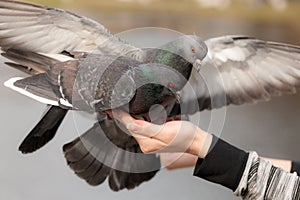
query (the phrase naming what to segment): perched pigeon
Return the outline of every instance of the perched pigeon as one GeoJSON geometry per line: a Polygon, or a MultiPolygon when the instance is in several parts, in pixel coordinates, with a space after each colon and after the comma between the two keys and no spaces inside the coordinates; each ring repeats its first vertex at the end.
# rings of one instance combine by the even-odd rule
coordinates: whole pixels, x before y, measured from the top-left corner
{"type": "MultiPolygon", "coordinates": [[[[80,53],[77,48],[70,49],[66,48],[62,52],[56,51],[62,55],[54,55],[46,50],[14,46],[14,42],[6,43],[7,35],[0,37],[0,44],[5,52],[4,56],[15,62],[6,64],[34,75],[27,78],[13,78],[6,82],[6,86],[41,102],[53,105],[21,144],[20,150],[25,153],[34,151],[42,146],[52,139],[68,109],[86,110],[92,112],[100,112],[125,105],[129,102],[129,112],[135,116],[149,119],[148,110],[153,104],[163,104],[170,111],[177,97],[175,93],[183,87],[190,75],[192,69],[192,65],[197,59],[202,60],[208,51],[202,40],[195,36],[184,36],[157,49],[138,49],[123,42],[103,30],[107,39],[117,41],[116,51],[111,49],[108,56],[104,47],[98,47],[91,54],[89,50],[82,49],[86,52],[80,53]],[[122,76],[125,75],[119,91],[115,91],[116,87],[116,81],[120,82],[122,76]],[[31,50],[39,52],[34,54],[31,50]]],[[[131,169],[127,172],[123,172],[110,165],[106,166],[105,171],[101,171],[101,177],[95,176],[91,183],[90,177],[98,171],[87,170],[83,178],[91,184],[100,183],[103,178],[109,177],[110,186],[114,190],[119,190],[125,188],[132,188],[153,176],[159,168],[159,159],[153,155],[146,155],[141,158],[128,157],[128,153],[122,154],[106,148],[100,150],[109,158],[113,160],[123,160],[122,166],[145,166],[138,172],[131,169]],[[146,169],[145,164],[148,159],[156,166],[148,172],[144,173],[146,169]],[[129,173],[130,177],[138,176],[133,181],[123,177],[129,173]],[[113,183],[124,182],[121,186],[113,183]]],[[[89,149],[81,148],[82,140],[92,142],[98,136],[99,130],[95,125],[81,137],[64,146],[65,155],[69,165],[78,174],[78,166],[90,166],[92,161],[95,167],[100,167],[104,169],[105,163],[98,162],[82,158],[87,156],[98,157],[90,153],[89,149]]],[[[109,125],[110,129],[103,127],[105,135],[114,142],[119,141],[122,149],[136,153],[142,153],[133,137],[121,137],[126,134],[113,123],[104,118],[100,113],[99,124],[109,125]]],[[[4,7],[11,10],[13,5],[21,7],[27,11],[33,12],[37,7],[27,4],[14,2],[0,1],[0,5],[4,2],[4,7]]],[[[101,146],[101,137],[94,146],[101,146]]],[[[63,11],[55,11],[70,15],[74,15],[63,11]]],[[[115,43],[110,43],[110,48],[115,43]]]]}
{"type": "MultiPolygon", "coordinates": [[[[3,50],[12,48],[22,50],[33,51],[47,54],[52,53],[56,54],[64,52],[69,52],[76,51],[115,55],[124,55],[140,61],[144,63],[154,62],[164,64],[170,66],[167,60],[162,59],[163,57],[156,52],[151,50],[145,55],[144,51],[125,43],[115,36],[109,33],[103,26],[92,20],[66,11],[19,2],[5,1],[0,1],[1,14],[1,30],[4,30],[0,34],[0,45],[3,50]],[[58,36],[60,32],[62,36],[58,36]]],[[[56,132],[59,125],[66,114],[66,110],[55,108],[50,108],[40,121],[28,135],[19,148],[23,153],[29,153],[39,148],[52,138],[56,132]],[[50,127],[48,121],[52,122],[50,127]],[[57,112],[50,112],[55,109],[57,112]],[[38,145],[32,145],[33,142],[38,145]],[[41,133],[45,130],[45,134],[41,133]]],[[[46,69],[39,66],[30,66],[30,62],[24,64],[32,70],[28,73],[44,73],[46,69]]],[[[206,53],[206,49],[198,49],[200,57],[204,57],[206,53]]],[[[60,59],[66,61],[64,57],[56,55],[56,59],[60,59]]],[[[51,63],[41,63],[45,66],[52,64],[53,61],[47,61],[51,63]]],[[[14,64],[14,66],[24,71],[24,68],[14,64]]],[[[186,47],[186,49],[190,51],[192,47],[186,47]]]]}
{"type": "MultiPolygon", "coordinates": [[[[130,102],[129,111],[132,115],[137,115],[146,113],[152,105],[161,103],[167,98],[172,96],[176,97],[176,92],[182,89],[189,77],[192,67],[191,63],[180,56],[175,54],[168,55],[168,58],[174,60],[176,64],[180,64],[178,70],[168,66],[156,63],[142,63],[129,57],[83,53],[79,58],[64,62],[58,62],[49,66],[49,70],[44,73],[21,79],[20,80],[12,79],[6,83],[7,87],[11,85],[13,89],[40,101],[49,103],[67,109],[81,110],[93,112],[101,112],[120,107],[130,102]]],[[[41,67],[43,62],[48,59],[53,60],[36,53],[10,49],[1,55],[13,60],[18,60],[20,65],[28,64],[31,66],[37,65],[41,67]]],[[[185,40],[186,36],[176,40],[177,45],[181,43],[177,40],[185,40]]],[[[159,49],[155,51],[166,51],[159,49]]]]}
{"type": "MultiPolygon", "coordinates": [[[[197,54],[201,61],[201,77],[194,68],[189,79],[194,91],[183,89],[181,93],[182,98],[180,105],[175,107],[170,115],[185,114],[191,114],[200,110],[217,108],[231,104],[253,103],[262,100],[267,100],[272,96],[276,96],[286,92],[294,92],[300,81],[299,47],[283,44],[267,42],[243,36],[226,36],[206,40],[204,44],[198,41],[199,49],[189,45],[183,46],[185,54],[178,54],[184,57],[192,57],[197,54]],[[195,95],[190,95],[190,92],[195,92],[195,95]]],[[[67,57],[80,60],[74,52],[91,52],[99,54],[105,54],[128,57],[142,63],[156,63],[172,67],[172,59],[167,59],[159,54],[145,53],[147,50],[138,49],[124,42],[110,33],[100,24],[92,20],[66,11],[24,3],[0,0],[0,45],[6,56],[12,59],[15,63],[10,63],[11,66],[31,74],[36,74],[35,79],[39,80],[39,88],[48,88],[49,82],[43,77],[51,72],[51,66],[55,66],[55,62],[75,62],[63,60],[67,57]],[[28,57],[21,55],[27,52],[31,55],[28,57]]],[[[131,189],[154,176],[159,166],[158,159],[154,156],[150,155],[134,160],[127,152],[140,152],[139,148],[133,139],[129,137],[111,121],[105,120],[99,114],[99,124],[101,128],[96,124],[81,137],[64,146],[64,152],[69,165],[78,175],[92,185],[96,185],[102,183],[108,175],[110,186],[113,190],[119,190],[124,188],[131,189]],[[101,133],[127,151],[111,150],[112,154],[107,153],[105,144],[101,145],[94,141],[101,141],[101,133]],[[135,166],[147,169],[142,163],[152,163],[153,167],[146,173],[133,174],[129,172],[136,172],[135,166]],[[116,165],[116,169],[110,168],[116,163],[124,163],[116,165]],[[106,161],[113,159],[113,163],[106,161]]],[[[58,107],[52,106],[20,146],[20,150],[25,153],[34,151],[42,146],[53,137],[66,113],[65,109],[58,107]]],[[[11,88],[20,87],[31,93],[36,92],[34,82],[29,81],[26,87],[17,83],[25,82],[31,78],[18,81],[14,79],[8,82],[11,88]]],[[[143,97],[146,90],[138,90],[132,100],[131,109],[136,106],[140,108],[143,102],[138,96],[143,97]]],[[[43,99],[49,99],[52,94],[45,90],[43,99]]],[[[64,103],[67,109],[70,102],[60,101],[60,96],[57,102],[64,103]]],[[[168,108],[169,102],[163,102],[168,108]]],[[[189,78],[189,73],[184,75],[189,78]]],[[[64,69],[69,67],[64,65],[64,69]]],[[[145,111],[136,113],[141,114],[145,111]]]]}
{"type": "MultiPolygon", "coordinates": [[[[183,87],[190,75],[192,68],[192,63],[198,59],[202,59],[206,54],[206,49],[202,42],[195,36],[183,36],[161,47],[161,49],[144,49],[141,56],[147,65],[127,57],[107,56],[96,54],[78,52],[70,58],[64,58],[65,62],[60,62],[52,58],[35,53],[19,50],[9,49],[2,55],[20,64],[10,63],[6,63],[14,67],[21,68],[26,66],[37,71],[44,71],[46,72],[23,79],[13,78],[6,82],[6,86],[44,103],[50,104],[68,109],[84,109],[78,107],[79,105],[72,106],[69,102],[81,100],[87,103],[91,110],[96,106],[96,111],[99,112],[118,107],[130,102],[130,113],[136,115],[145,115],[153,104],[161,104],[166,97],[171,96],[175,97],[174,93],[183,87]],[[120,79],[122,75],[126,75],[127,82],[121,85],[120,89],[124,95],[118,98],[119,92],[112,90],[116,83],[120,79]],[[164,88],[161,85],[171,86],[174,91],[169,94],[164,92],[164,88]],[[96,89],[100,96],[91,93],[96,89]],[[93,84],[99,81],[99,85],[95,87],[93,84]],[[103,80],[96,80],[103,75],[103,80]],[[142,87],[135,92],[135,87],[142,87]],[[77,93],[73,91],[75,85],[77,93]],[[110,80],[104,80],[106,76],[110,80]],[[147,83],[152,83],[144,86],[141,86],[147,83]],[[131,79],[135,81],[131,84],[131,79]],[[117,106],[112,106],[113,102],[117,106]],[[139,68],[135,67],[139,64],[139,68]],[[152,86],[160,84],[160,86],[152,86]]],[[[53,138],[57,128],[66,111],[61,109],[55,108],[50,108],[48,112],[43,118],[28,136],[20,146],[20,150],[25,153],[31,152],[39,148],[47,142],[47,138],[49,139],[53,138]],[[52,126],[46,125],[49,128],[44,128],[48,121],[52,121],[52,126]],[[45,134],[43,134],[41,129],[45,130],[45,134]],[[53,109],[57,112],[51,112],[53,109]],[[53,114],[57,114],[56,118],[53,114]],[[55,117],[57,121],[53,120],[55,117]]],[[[138,54],[142,51],[134,51],[138,54]]]]}

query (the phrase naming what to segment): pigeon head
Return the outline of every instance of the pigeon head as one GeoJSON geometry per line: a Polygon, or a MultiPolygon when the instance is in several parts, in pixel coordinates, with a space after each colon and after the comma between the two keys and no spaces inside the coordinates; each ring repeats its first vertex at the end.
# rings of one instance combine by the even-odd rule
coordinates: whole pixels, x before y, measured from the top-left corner
{"type": "Polygon", "coordinates": [[[200,37],[193,35],[184,35],[171,42],[167,44],[162,47],[163,49],[171,52],[178,55],[188,61],[189,63],[194,64],[198,64],[203,60],[207,53],[207,47],[206,45],[200,37]]]}

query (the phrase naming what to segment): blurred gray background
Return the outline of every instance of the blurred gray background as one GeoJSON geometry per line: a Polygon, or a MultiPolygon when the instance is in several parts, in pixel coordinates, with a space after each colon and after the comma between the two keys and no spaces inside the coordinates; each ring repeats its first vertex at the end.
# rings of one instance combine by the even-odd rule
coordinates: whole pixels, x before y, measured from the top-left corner
{"type": "MultiPolygon", "coordinates": [[[[24,74],[4,66],[2,57],[0,59],[0,105],[1,109],[0,119],[1,129],[0,152],[0,199],[15,200],[33,200],[72,199],[76,200],[87,199],[105,199],[109,200],[118,199],[154,199],[158,200],[169,199],[203,199],[228,200],[237,198],[229,190],[192,176],[193,168],[172,171],[162,170],[150,181],[131,191],[112,192],[106,183],[97,187],[91,187],[75,175],[66,164],[62,151],[62,145],[77,137],[77,128],[74,122],[74,116],[71,112],[63,123],[56,137],[44,148],[33,154],[23,156],[17,149],[22,140],[40,118],[44,110],[45,106],[6,88],[1,84],[12,76],[24,76],[24,74]]],[[[299,23],[297,21],[300,17],[300,7],[297,1],[278,1],[279,3],[273,5],[270,1],[258,1],[254,4],[247,1],[213,1],[209,4],[202,0],[196,1],[151,1],[97,1],[87,0],[83,2],[68,0],[61,1],[57,0],[49,1],[35,1],[35,2],[64,8],[88,15],[98,20],[115,33],[130,29],[150,26],[168,28],[188,34],[196,34],[204,38],[228,34],[244,34],[268,40],[278,41],[300,45],[299,37],[300,33],[299,23]]],[[[275,98],[269,102],[263,102],[255,105],[231,106],[227,108],[225,123],[220,137],[245,150],[254,150],[263,156],[300,160],[300,122],[300,94],[275,98]]],[[[200,127],[206,129],[210,121],[211,113],[206,111],[200,114],[200,127]]],[[[87,127],[89,122],[82,123],[87,127]]],[[[140,38],[135,38],[137,43],[140,38]]]]}

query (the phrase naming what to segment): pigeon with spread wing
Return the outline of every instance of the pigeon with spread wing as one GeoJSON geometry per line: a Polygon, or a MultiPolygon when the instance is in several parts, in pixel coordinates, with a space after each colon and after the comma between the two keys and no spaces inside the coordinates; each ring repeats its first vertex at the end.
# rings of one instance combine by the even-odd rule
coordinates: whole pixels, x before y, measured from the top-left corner
{"type": "Polygon", "coordinates": [[[101,25],[89,19],[64,11],[25,3],[9,1],[0,1],[2,28],[0,35],[0,46],[5,53],[1,54],[14,62],[6,63],[13,67],[34,75],[26,78],[12,78],[4,84],[14,90],[41,102],[52,105],[40,121],[23,141],[19,148],[24,153],[30,153],[41,147],[53,138],[68,109],[81,110],[98,113],[98,118],[101,129],[106,130],[101,132],[97,124],[80,137],[64,147],[64,152],[69,165],[78,175],[93,185],[102,183],[108,176],[110,185],[113,190],[119,190],[125,188],[132,188],[153,176],[159,168],[159,159],[154,155],[145,155],[138,159],[125,152],[142,153],[133,137],[125,137],[125,133],[103,115],[108,110],[121,107],[128,108],[132,115],[150,120],[148,111],[153,104],[161,104],[170,111],[177,98],[176,92],[183,87],[190,75],[194,61],[198,63],[205,57],[207,50],[205,44],[197,36],[183,36],[156,49],[139,49],[124,42],[111,34],[101,25]],[[102,132],[123,150],[103,148],[101,142],[103,137],[97,137],[102,132]],[[104,155],[101,160],[86,147],[86,143],[93,143],[94,149],[104,155]],[[145,166],[150,160],[155,166],[149,173],[145,166]],[[115,162],[122,166],[133,166],[126,171],[119,170],[115,162]],[[145,172],[133,170],[133,168],[140,165],[144,167],[145,172]],[[57,37],[59,34],[68,35],[67,38],[57,37]],[[84,176],[80,176],[78,170],[85,171],[84,176]],[[98,169],[101,176],[94,176],[98,169]],[[56,49],[50,48],[52,41],[56,49]],[[18,34],[21,30],[25,31],[22,35],[18,34]],[[107,164],[106,160],[114,160],[107,164]],[[46,43],[42,45],[38,40],[46,43]],[[44,27],[45,23],[50,30],[44,27]],[[16,26],[11,26],[12,21],[16,26]],[[34,34],[29,34],[30,30],[34,34]],[[67,41],[67,45],[62,42],[67,41]],[[93,177],[93,181],[88,181],[93,177]]]}
{"type": "MultiPolygon", "coordinates": [[[[107,70],[108,77],[113,75],[137,78],[132,76],[135,68],[144,70],[138,70],[145,79],[146,72],[153,72],[148,82],[162,80],[164,81],[154,87],[148,84],[137,90],[133,90],[134,86],[126,85],[130,95],[123,95],[116,107],[128,104],[132,114],[137,116],[142,115],[148,120],[147,112],[152,104],[158,103],[164,105],[170,115],[185,114],[192,114],[200,110],[217,108],[231,104],[240,105],[246,103],[252,103],[285,93],[295,92],[296,88],[300,83],[300,48],[296,46],[263,41],[243,36],[228,36],[210,39],[203,42],[195,37],[188,37],[189,41],[179,39],[180,45],[176,42],[168,44],[159,51],[154,49],[140,49],[128,44],[112,34],[100,24],[92,20],[67,11],[26,3],[0,0],[0,44],[5,56],[12,60],[8,65],[35,76],[23,79],[13,78],[6,82],[7,86],[26,95],[48,104],[52,105],[36,126],[28,135],[19,148],[24,153],[33,152],[44,145],[53,138],[68,109],[83,109],[94,108],[102,96],[88,100],[82,107],[73,105],[74,91],[77,98],[86,100],[90,96],[85,93],[83,85],[94,76],[80,78],[80,75],[91,74],[104,66],[95,62],[101,57],[105,60],[112,56],[116,56],[117,62],[124,58],[126,63],[130,63],[129,67],[116,67],[113,63],[107,70]],[[182,100],[173,108],[176,98],[174,93],[184,87],[185,81],[180,79],[181,76],[188,79],[193,91],[183,88],[181,92],[182,100]],[[75,79],[71,80],[72,74],[81,80],[81,87],[74,90],[75,79]],[[160,70],[165,69],[165,73],[160,74],[155,70],[150,70],[156,67],[160,70]],[[192,64],[196,61],[200,68],[192,69],[192,64]],[[79,67],[84,70],[77,77],[79,67]],[[196,95],[190,95],[191,91],[196,95]],[[119,69],[112,73],[115,68],[119,69]]],[[[125,188],[130,189],[152,178],[160,167],[159,160],[155,155],[147,155],[137,158],[128,152],[141,153],[135,140],[126,134],[124,130],[99,113],[98,118],[99,122],[81,136],[64,146],[63,150],[68,163],[78,176],[84,179],[91,185],[99,185],[108,177],[110,187],[115,191],[125,188]],[[116,148],[107,145],[111,142],[122,148],[116,148]]],[[[110,106],[100,106],[98,111],[104,111],[111,108],[112,87],[106,87],[109,95],[103,95],[110,106]]],[[[101,92],[103,84],[94,85],[92,80],[87,86],[101,92]]]]}

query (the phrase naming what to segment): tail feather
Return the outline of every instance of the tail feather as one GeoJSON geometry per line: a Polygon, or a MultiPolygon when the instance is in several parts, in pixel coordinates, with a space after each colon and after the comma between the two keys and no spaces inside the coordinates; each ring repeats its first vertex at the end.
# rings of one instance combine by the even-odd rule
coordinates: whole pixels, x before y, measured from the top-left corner
{"type": "Polygon", "coordinates": [[[96,124],[82,135],[64,146],[63,149],[67,162],[70,167],[75,173],[77,175],[91,185],[98,185],[104,182],[107,177],[110,188],[114,191],[118,191],[125,188],[132,189],[144,182],[149,180],[156,174],[160,167],[160,160],[154,155],[148,154],[146,155],[142,153],[136,141],[134,143],[132,137],[127,135],[127,140],[124,139],[126,134],[112,121],[105,120],[105,121],[96,124]],[[118,141],[118,145],[118,146],[112,144],[112,141],[118,141]],[[117,139],[116,137],[120,137],[121,141],[123,141],[123,145],[117,139]],[[111,132],[105,132],[102,130],[108,130],[111,132]],[[110,136],[109,139],[106,134],[110,136]],[[113,136],[116,138],[111,138],[113,136]]]}
{"type": "Polygon", "coordinates": [[[36,74],[38,75],[31,76],[26,78],[14,77],[8,80],[4,83],[5,86],[19,93],[45,104],[49,104],[58,106],[60,97],[55,93],[54,92],[52,88],[52,85],[48,82],[45,74],[36,74]]]}
{"type": "Polygon", "coordinates": [[[23,141],[19,147],[19,150],[23,153],[31,153],[37,150],[42,147],[50,141],[55,135],[67,112],[67,110],[65,110],[59,107],[53,106],[51,106],[44,116],[42,118],[38,123],[26,137],[23,141]]]}

